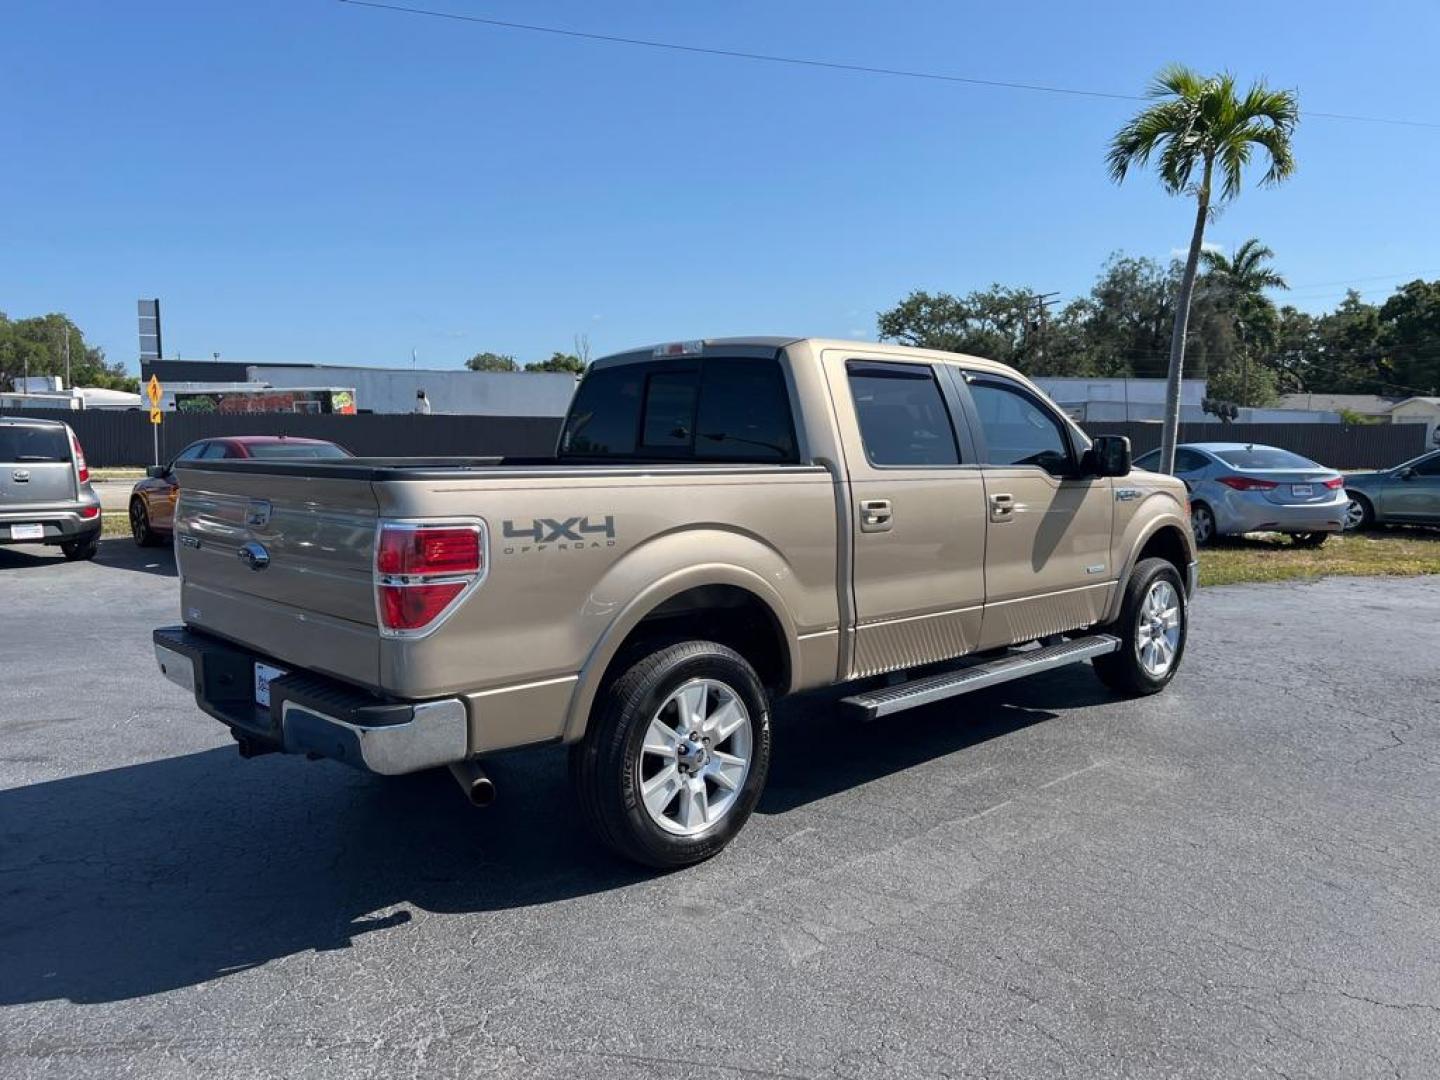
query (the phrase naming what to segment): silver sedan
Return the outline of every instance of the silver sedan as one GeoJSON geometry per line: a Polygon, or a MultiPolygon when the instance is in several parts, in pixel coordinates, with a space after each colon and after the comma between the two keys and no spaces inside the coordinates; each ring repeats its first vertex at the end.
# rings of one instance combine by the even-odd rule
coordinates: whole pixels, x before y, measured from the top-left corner
{"type": "MultiPolygon", "coordinates": [[[[1287,450],[1257,444],[1206,442],[1177,446],[1175,472],[1190,488],[1192,527],[1197,545],[1203,546],[1218,536],[1264,531],[1290,534],[1298,545],[1317,546],[1344,528],[1348,499],[1341,474],[1287,450]]],[[[1158,450],[1137,458],[1136,468],[1158,468],[1158,450]]]]}

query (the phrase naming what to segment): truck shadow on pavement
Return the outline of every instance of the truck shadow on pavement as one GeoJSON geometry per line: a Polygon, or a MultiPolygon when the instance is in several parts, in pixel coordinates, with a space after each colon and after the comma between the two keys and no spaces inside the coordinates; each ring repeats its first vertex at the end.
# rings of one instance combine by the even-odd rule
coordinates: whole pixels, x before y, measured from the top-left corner
{"type": "MultiPolygon", "coordinates": [[[[469,807],[444,771],[388,780],[368,777],[340,766],[272,755],[244,763],[229,746],[0,791],[0,1006],[49,1000],[112,1002],[195,985],[302,952],[346,949],[362,934],[401,927],[413,918],[407,906],[441,914],[473,914],[544,905],[650,882],[655,874],[610,858],[578,823],[560,752],[525,753],[498,758],[490,767],[501,798],[486,812],[469,807]]],[[[1088,672],[1057,672],[1000,696],[991,690],[971,696],[963,713],[937,705],[888,723],[861,725],[836,717],[822,696],[786,704],[778,720],[771,782],[759,813],[779,815],[859,784],[965,749],[1103,697],[1088,672]],[[811,749],[823,736],[828,750],[818,760],[811,749]],[[847,725],[844,738],[835,738],[834,724],[847,725]]]]}

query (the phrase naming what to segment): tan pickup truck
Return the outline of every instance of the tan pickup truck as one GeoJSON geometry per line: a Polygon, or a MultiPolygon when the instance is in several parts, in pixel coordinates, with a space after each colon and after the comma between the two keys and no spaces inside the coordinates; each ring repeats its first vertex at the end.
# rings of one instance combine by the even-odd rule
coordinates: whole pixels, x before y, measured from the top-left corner
{"type": "Polygon", "coordinates": [[[584,819],[617,852],[653,866],[680,866],[715,854],[740,830],[760,795],[770,759],[772,701],[797,691],[846,683],[838,708],[872,719],[1085,659],[1108,685],[1124,693],[1155,693],[1173,678],[1183,656],[1196,564],[1182,482],[1132,469],[1126,439],[1085,437],[1034,385],[1008,367],[971,356],[817,339],[741,338],[683,342],[601,358],[581,382],[551,460],[183,461],[175,529],[184,625],[154,631],[159,666],[234,734],[245,757],[277,750],[331,758],[386,775],[448,765],[477,804],[494,798],[481,761],[502,750],[564,744],[584,819]]]}

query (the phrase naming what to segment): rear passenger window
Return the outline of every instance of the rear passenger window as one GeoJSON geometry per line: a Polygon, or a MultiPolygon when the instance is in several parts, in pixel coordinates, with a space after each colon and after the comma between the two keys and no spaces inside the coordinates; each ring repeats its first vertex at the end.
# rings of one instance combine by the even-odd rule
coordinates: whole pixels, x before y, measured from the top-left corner
{"type": "Polygon", "coordinates": [[[1194,451],[1185,449],[1176,450],[1175,469],[1177,473],[1189,473],[1205,468],[1208,462],[1202,455],[1194,451]]]}
{"type": "Polygon", "coordinates": [[[642,365],[628,365],[591,372],[584,378],[570,407],[561,442],[561,454],[585,457],[629,457],[635,454],[645,372],[642,365]]]}
{"type": "Polygon", "coordinates": [[[955,465],[960,463],[958,446],[947,408],[933,369],[927,365],[857,362],[847,364],[849,383],[866,455],[871,464],[894,466],[955,465]]]}

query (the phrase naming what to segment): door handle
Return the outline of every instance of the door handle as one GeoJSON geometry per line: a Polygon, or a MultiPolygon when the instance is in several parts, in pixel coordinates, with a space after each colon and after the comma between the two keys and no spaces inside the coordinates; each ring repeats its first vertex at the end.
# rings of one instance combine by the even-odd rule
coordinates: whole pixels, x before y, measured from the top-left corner
{"type": "Polygon", "coordinates": [[[1000,523],[1012,520],[1015,508],[1014,497],[1007,493],[998,493],[990,496],[989,500],[990,506],[990,521],[1000,523]]]}
{"type": "Polygon", "coordinates": [[[887,531],[891,528],[893,516],[890,500],[885,499],[862,500],[859,504],[861,523],[861,532],[874,532],[887,531]]]}

